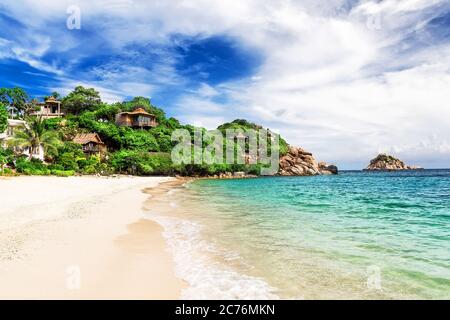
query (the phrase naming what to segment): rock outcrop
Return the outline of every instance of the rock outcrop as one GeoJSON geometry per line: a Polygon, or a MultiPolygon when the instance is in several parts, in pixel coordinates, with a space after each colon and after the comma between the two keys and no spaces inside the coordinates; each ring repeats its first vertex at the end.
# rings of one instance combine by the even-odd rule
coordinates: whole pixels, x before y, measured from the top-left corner
{"type": "Polygon", "coordinates": [[[363,170],[368,171],[384,171],[405,170],[420,170],[424,168],[415,166],[411,166],[407,165],[402,161],[392,156],[382,153],[384,154],[379,154],[376,158],[372,159],[366,169],[363,170]]]}
{"type": "Polygon", "coordinates": [[[338,170],[337,166],[333,165],[328,165],[328,164],[324,162],[320,162],[319,165],[319,169],[322,174],[327,174],[329,175],[334,174],[338,174],[338,170]]]}
{"type": "Polygon", "coordinates": [[[306,151],[301,148],[298,148],[290,146],[287,154],[281,157],[279,163],[280,167],[279,171],[279,175],[286,176],[305,176],[325,174],[337,174],[338,170],[336,166],[332,165],[328,165],[324,162],[318,163],[311,153],[306,151]]]}

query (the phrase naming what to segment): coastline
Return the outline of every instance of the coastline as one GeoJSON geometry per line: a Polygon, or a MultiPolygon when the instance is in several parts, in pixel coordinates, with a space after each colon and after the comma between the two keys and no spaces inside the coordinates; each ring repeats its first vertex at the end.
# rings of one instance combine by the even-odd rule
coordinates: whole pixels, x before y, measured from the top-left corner
{"type": "Polygon", "coordinates": [[[177,180],[165,177],[151,177],[145,178],[131,177],[109,178],[83,177],[64,178],[50,177],[17,177],[0,181],[0,193],[2,197],[2,207],[0,211],[0,284],[0,299],[178,299],[185,283],[174,275],[174,262],[162,234],[164,229],[156,222],[145,218],[143,203],[149,198],[142,189],[157,188],[160,183],[177,180]]]}
{"type": "MultiPolygon", "coordinates": [[[[175,261],[175,276],[186,281],[187,285],[181,292],[181,299],[192,300],[210,299],[215,300],[257,300],[280,299],[275,288],[269,285],[262,277],[249,275],[248,265],[242,271],[242,267],[245,263],[236,251],[226,246],[221,245],[216,242],[216,232],[226,232],[223,228],[216,229],[208,224],[204,224],[200,217],[206,217],[212,213],[209,209],[208,199],[198,199],[199,194],[191,190],[190,183],[199,180],[223,180],[221,179],[207,179],[185,178],[162,183],[158,188],[145,190],[150,196],[145,205],[148,218],[157,222],[165,228],[163,233],[175,261]]],[[[247,179],[224,179],[238,181],[247,179]]],[[[218,218],[216,222],[220,224],[222,219],[218,218]]]]}

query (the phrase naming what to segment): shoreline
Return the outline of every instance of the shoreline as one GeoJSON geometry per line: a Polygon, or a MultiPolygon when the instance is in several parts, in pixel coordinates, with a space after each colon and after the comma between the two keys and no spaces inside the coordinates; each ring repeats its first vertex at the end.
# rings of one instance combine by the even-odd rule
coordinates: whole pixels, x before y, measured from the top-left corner
{"type": "Polygon", "coordinates": [[[136,178],[127,177],[113,178],[76,177],[70,178],[44,177],[22,177],[0,181],[0,192],[4,197],[0,215],[0,284],[0,299],[178,299],[186,284],[174,275],[174,261],[163,235],[163,227],[155,221],[145,218],[146,212],[142,204],[148,200],[148,195],[144,190],[157,190],[159,185],[176,179],[164,177],[136,178]]]}
{"type": "Polygon", "coordinates": [[[169,246],[175,262],[175,275],[179,278],[184,280],[188,284],[182,291],[181,299],[192,300],[210,299],[215,300],[234,300],[238,299],[253,300],[280,299],[275,288],[270,286],[263,278],[253,276],[248,274],[248,269],[243,270],[237,266],[245,262],[239,258],[239,253],[225,246],[220,245],[209,233],[211,226],[204,223],[200,217],[206,217],[208,209],[207,203],[197,198],[198,194],[189,191],[189,184],[197,179],[188,178],[175,181],[164,182],[158,188],[145,191],[151,195],[144,205],[148,210],[148,218],[157,222],[164,227],[164,236],[169,246]]]}

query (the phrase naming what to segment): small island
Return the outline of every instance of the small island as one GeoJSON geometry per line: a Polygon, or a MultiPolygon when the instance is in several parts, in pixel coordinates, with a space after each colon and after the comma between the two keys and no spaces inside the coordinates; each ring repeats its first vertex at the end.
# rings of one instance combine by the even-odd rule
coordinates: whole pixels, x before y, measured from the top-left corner
{"type": "Polygon", "coordinates": [[[375,158],[370,161],[370,163],[364,171],[387,171],[408,170],[423,170],[422,167],[406,165],[403,161],[392,156],[382,153],[375,158]]]}

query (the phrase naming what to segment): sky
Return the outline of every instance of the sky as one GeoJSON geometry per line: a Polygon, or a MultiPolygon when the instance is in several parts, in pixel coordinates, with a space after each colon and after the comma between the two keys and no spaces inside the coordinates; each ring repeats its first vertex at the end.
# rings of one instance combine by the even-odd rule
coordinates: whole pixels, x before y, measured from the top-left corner
{"type": "Polygon", "coordinates": [[[135,96],[144,96],[180,121],[212,129],[224,122],[243,117],[280,133],[289,143],[313,152],[317,159],[336,164],[342,169],[362,169],[379,153],[388,152],[410,164],[433,168],[450,168],[450,0],[400,0],[368,1],[346,0],[226,0],[97,0],[39,0],[1,0],[0,5],[0,87],[21,86],[34,97],[41,97],[55,91],[66,94],[78,85],[96,88],[106,102],[124,101],[135,96]]]}

